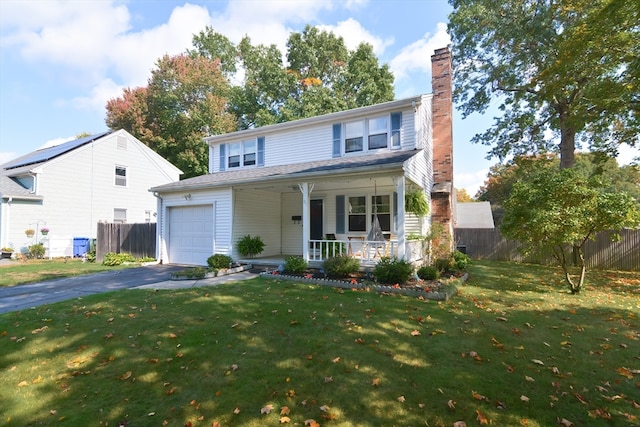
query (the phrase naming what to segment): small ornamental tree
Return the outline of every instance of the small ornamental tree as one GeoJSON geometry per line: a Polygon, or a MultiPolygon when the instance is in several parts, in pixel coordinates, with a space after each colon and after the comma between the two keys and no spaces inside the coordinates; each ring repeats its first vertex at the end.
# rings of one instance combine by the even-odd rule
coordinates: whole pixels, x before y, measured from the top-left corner
{"type": "MultiPolygon", "coordinates": [[[[586,270],[583,248],[586,242],[602,231],[618,231],[624,228],[637,227],[640,223],[640,211],[638,202],[625,193],[617,193],[605,192],[606,186],[600,177],[586,179],[573,169],[561,169],[541,168],[538,172],[515,184],[505,204],[505,215],[501,230],[505,236],[520,241],[523,245],[522,249],[525,254],[551,254],[563,270],[565,279],[572,294],[579,293],[584,282],[586,270]],[[578,270],[578,278],[573,275],[570,266],[574,262],[578,270]]],[[[613,233],[612,238],[619,238],[619,234],[613,233]]]]}

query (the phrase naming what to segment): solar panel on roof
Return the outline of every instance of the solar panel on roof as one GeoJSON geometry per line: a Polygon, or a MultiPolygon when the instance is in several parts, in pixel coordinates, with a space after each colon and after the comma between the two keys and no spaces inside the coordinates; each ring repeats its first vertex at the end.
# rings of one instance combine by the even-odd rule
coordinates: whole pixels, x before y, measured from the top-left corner
{"type": "Polygon", "coordinates": [[[29,165],[39,163],[50,160],[63,154],[111,133],[111,131],[104,131],[106,132],[99,133],[51,147],[42,149],[28,154],[13,161],[11,161],[3,165],[4,169],[10,169],[29,165]]]}

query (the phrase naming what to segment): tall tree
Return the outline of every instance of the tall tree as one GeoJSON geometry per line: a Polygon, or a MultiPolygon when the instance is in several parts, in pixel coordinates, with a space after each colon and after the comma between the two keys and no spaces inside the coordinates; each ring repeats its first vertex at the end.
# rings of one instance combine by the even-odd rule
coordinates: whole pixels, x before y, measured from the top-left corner
{"type": "Polygon", "coordinates": [[[226,79],[222,76],[219,60],[213,60],[200,56],[193,57],[184,54],[175,56],[165,56],[158,61],[146,88],[126,89],[122,98],[111,99],[107,105],[107,125],[111,128],[124,128],[185,172],[185,178],[208,173],[208,147],[203,138],[209,135],[227,132],[236,129],[236,123],[232,115],[226,111],[229,88],[226,79]]]}
{"type": "Polygon", "coordinates": [[[581,141],[587,143],[594,149],[615,154],[620,143],[626,143],[632,146],[639,144],[640,126],[640,8],[635,0],[449,0],[453,7],[448,28],[453,42],[455,101],[461,104],[464,117],[476,112],[485,112],[493,101],[497,100],[501,114],[490,129],[474,137],[473,141],[493,146],[489,154],[503,159],[509,154],[537,153],[551,151],[560,151],[562,168],[573,167],[575,150],[581,141]]]}

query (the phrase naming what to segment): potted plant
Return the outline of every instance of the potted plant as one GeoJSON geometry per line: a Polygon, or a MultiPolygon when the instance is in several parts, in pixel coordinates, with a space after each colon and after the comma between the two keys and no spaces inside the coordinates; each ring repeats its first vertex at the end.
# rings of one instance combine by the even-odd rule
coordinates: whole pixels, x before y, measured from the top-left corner
{"type": "Polygon", "coordinates": [[[35,230],[30,228],[25,230],[25,235],[29,238],[33,237],[35,233],[35,230]]]}
{"type": "Polygon", "coordinates": [[[262,240],[260,236],[255,236],[245,235],[239,240],[237,244],[238,252],[243,256],[247,257],[252,258],[259,254],[263,251],[265,244],[262,240]]]}
{"type": "Polygon", "coordinates": [[[11,258],[13,251],[14,251],[13,248],[9,247],[5,247],[1,248],[1,257],[2,259],[6,259],[11,258]]]}
{"type": "Polygon", "coordinates": [[[41,231],[40,229],[42,235],[44,236],[48,235],[50,230],[48,229],[50,228],[44,227],[42,229],[41,227],[41,231]]]}

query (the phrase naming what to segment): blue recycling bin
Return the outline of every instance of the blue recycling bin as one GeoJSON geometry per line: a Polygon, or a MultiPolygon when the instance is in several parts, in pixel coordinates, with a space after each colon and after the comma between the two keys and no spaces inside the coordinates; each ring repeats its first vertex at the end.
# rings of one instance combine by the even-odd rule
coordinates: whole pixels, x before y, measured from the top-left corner
{"type": "Polygon", "coordinates": [[[85,255],[89,250],[89,240],[91,239],[87,238],[80,237],[78,238],[73,238],[73,256],[76,257],[81,257],[85,255]]]}

